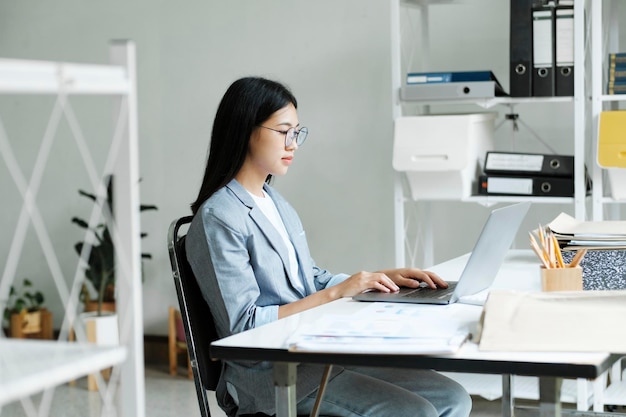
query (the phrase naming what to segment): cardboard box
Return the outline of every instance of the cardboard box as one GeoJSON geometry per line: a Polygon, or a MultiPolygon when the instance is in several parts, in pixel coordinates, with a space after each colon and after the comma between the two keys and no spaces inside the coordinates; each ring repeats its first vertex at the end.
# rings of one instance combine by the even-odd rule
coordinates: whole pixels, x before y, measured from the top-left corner
{"type": "Polygon", "coordinates": [[[600,352],[626,353],[626,333],[620,331],[626,314],[626,291],[573,291],[551,292],[526,292],[506,290],[491,290],[485,304],[480,326],[479,349],[487,351],[600,352]]]}
{"type": "Polygon", "coordinates": [[[415,116],[401,117],[395,120],[393,158],[393,169],[406,173],[413,200],[458,200],[471,196],[475,186],[476,179],[481,170],[487,150],[493,150],[495,113],[477,113],[475,114],[456,114],[415,116]]]}

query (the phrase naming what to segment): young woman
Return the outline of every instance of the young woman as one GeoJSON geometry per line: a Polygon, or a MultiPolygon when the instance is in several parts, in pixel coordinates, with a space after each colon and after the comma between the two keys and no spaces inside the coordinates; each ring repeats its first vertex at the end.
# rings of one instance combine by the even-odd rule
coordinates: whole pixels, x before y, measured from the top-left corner
{"type": "MultiPolygon", "coordinates": [[[[410,268],[357,273],[353,275],[335,274],[316,266],[309,252],[303,227],[296,212],[278,192],[268,185],[271,177],[285,175],[293,162],[295,153],[307,137],[308,129],[300,125],[295,98],[283,84],[262,78],[250,77],[235,81],[226,91],[215,116],[208,160],[199,194],[192,206],[194,217],[187,235],[187,255],[203,293],[214,315],[219,336],[226,337],[343,297],[349,297],[366,290],[397,291],[399,286],[416,287],[423,281],[432,287],[448,285],[434,273],[410,268]]],[[[334,368],[320,410],[320,415],[385,417],[424,416],[466,417],[471,410],[471,399],[464,389],[453,381],[433,371],[368,368],[334,368]]],[[[217,391],[218,402],[229,416],[259,412],[274,414],[274,392],[271,363],[226,362],[217,391]]],[[[299,365],[297,379],[298,414],[308,414],[313,406],[323,367],[315,365],[299,365]]]]}

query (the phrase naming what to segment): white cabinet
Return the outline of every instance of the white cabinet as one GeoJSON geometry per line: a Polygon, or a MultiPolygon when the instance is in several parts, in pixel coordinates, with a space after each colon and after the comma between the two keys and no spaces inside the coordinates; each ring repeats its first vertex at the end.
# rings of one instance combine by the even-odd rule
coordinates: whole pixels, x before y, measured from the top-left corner
{"type": "MultiPolygon", "coordinates": [[[[617,218],[618,202],[605,194],[606,172],[596,164],[596,149],[599,115],[604,110],[619,109],[621,104],[626,101],[626,95],[606,95],[606,65],[608,52],[620,52],[618,44],[619,15],[617,11],[619,0],[574,0],[574,84],[575,92],[574,97],[529,98],[513,98],[501,97],[485,100],[458,100],[448,103],[453,109],[457,109],[459,104],[492,108],[508,107],[513,114],[516,107],[531,106],[570,106],[573,112],[571,119],[558,119],[554,122],[573,125],[573,153],[575,157],[575,189],[573,198],[471,196],[458,201],[474,202],[486,205],[530,200],[534,203],[565,204],[572,206],[576,218],[583,220],[604,220],[606,208],[612,209],[609,217],[617,218]],[[585,166],[593,180],[592,198],[587,197],[585,178],[585,166]]],[[[396,240],[396,265],[401,266],[405,265],[426,266],[434,264],[432,209],[429,199],[417,200],[406,191],[405,174],[397,171],[394,189],[395,236],[396,240]],[[407,204],[419,202],[419,220],[416,225],[409,225],[407,220],[416,217],[407,204]]],[[[444,4],[448,7],[456,7],[455,1],[435,0],[391,0],[392,79],[393,119],[406,115],[407,102],[400,99],[400,89],[408,71],[402,64],[402,17],[407,11],[419,16],[419,31],[421,46],[422,71],[435,71],[444,69],[429,67],[430,34],[429,29],[429,17],[434,8],[444,4]]],[[[583,380],[577,382],[577,394],[572,397],[582,411],[587,409],[593,399],[595,410],[601,410],[604,404],[624,404],[622,396],[626,385],[621,376],[621,368],[613,370],[613,384],[605,391],[605,376],[591,383],[583,380]],[[593,397],[588,394],[593,390],[593,397]]],[[[412,101],[413,107],[420,109],[421,114],[428,114],[435,103],[412,101]]],[[[466,42],[465,34],[455,27],[448,27],[446,36],[458,37],[460,42],[466,42]]],[[[501,16],[486,16],[485,19],[509,19],[509,15],[501,16]]],[[[464,385],[476,384],[473,375],[464,385]]],[[[478,391],[469,388],[474,394],[483,395],[478,391]]],[[[476,1],[475,7],[485,7],[476,1]]],[[[472,2],[464,1],[464,8],[472,2]]],[[[496,388],[500,388],[496,377],[496,388]]],[[[483,69],[492,69],[487,65],[483,69]]]]}

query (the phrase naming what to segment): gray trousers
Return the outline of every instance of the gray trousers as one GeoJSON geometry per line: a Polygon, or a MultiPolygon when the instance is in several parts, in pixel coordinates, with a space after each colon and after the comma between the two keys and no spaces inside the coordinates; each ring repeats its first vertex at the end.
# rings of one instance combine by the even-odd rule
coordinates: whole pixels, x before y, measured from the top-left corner
{"type": "MultiPolygon", "coordinates": [[[[346,367],[344,371],[334,377],[328,383],[320,409],[320,415],[329,415],[341,417],[466,417],[470,414],[472,405],[471,398],[464,388],[454,381],[434,371],[424,370],[380,368],[346,367]]],[[[309,414],[315,402],[317,390],[297,404],[298,414],[309,414]]]]}

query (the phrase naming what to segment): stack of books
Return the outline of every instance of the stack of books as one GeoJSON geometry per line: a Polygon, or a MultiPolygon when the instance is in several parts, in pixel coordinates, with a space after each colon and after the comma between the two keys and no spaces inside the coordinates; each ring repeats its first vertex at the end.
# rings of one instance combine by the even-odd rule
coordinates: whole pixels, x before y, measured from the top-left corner
{"type": "Polygon", "coordinates": [[[610,53],[608,56],[608,69],[607,94],[611,95],[618,94],[626,94],[626,52],[619,52],[617,53],[610,53]]]}

